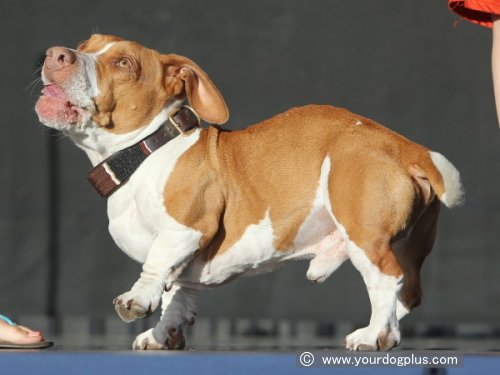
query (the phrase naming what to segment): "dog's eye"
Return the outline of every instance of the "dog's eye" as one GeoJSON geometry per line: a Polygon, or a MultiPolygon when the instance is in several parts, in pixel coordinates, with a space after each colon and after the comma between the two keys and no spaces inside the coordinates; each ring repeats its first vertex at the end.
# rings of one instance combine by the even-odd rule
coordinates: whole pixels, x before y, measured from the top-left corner
{"type": "Polygon", "coordinates": [[[131,62],[128,58],[124,57],[123,57],[117,61],[117,65],[121,68],[122,68],[126,69],[131,68],[131,62]]]}

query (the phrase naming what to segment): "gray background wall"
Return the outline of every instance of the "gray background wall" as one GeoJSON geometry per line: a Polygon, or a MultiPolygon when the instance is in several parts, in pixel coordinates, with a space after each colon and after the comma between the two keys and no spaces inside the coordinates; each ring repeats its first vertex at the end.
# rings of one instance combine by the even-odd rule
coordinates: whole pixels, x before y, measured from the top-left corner
{"type": "MultiPolygon", "coordinates": [[[[422,321],[438,323],[477,322],[495,323],[500,313],[500,196],[500,134],[494,111],[490,66],[491,31],[465,22],[453,25],[458,18],[448,11],[446,0],[413,1],[407,0],[314,0],[259,1],[205,0],[104,1],[2,0],[0,6],[1,59],[0,100],[1,127],[0,150],[0,311],[10,314],[41,313],[104,315],[113,314],[111,299],[131,287],[141,268],[117,249],[107,232],[105,201],[96,195],[84,178],[91,165],[84,154],[66,139],[52,135],[38,123],[33,107],[41,86],[29,84],[36,79],[37,62],[47,47],[54,45],[76,46],[93,32],[116,34],[159,50],[189,56],[207,71],[224,95],[232,113],[227,128],[241,128],[289,108],[308,103],[322,103],[345,107],[374,119],[416,141],[445,154],[461,171],[467,192],[467,203],[463,208],[442,212],[438,240],[424,268],[424,303],[405,323],[411,325],[422,321]],[[50,206],[50,149],[58,152],[57,206],[50,206]],[[50,239],[49,224],[51,217],[60,222],[60,230],[50,239]],[[55,241],[61,251],[58,259],[49,258],[55,241]],[[59,264],[58,274],[50,273],[50,262],[59,264]],[[48,290],[50,277],[57,278],[56,289],[48,290]]],[[[270,275],[240,280],[200,296],[200,315],[207,317],[248,317],[366,321],[369,315],[368,298],[359,274],[347,263],[323,285],[312,285],[305,279],[306,264],[300,263],[270,275]]]]}

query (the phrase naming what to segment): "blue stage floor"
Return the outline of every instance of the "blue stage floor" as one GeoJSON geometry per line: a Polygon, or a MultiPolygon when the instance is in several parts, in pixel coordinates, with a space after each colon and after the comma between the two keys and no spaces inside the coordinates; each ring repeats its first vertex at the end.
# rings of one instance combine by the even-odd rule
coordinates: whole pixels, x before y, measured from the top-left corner
{"type": "Polygon", "coordinates": [[[167,375],[174,374],[243,374],[254,375],[277,374],[364,374],[500,374],[500,343],[498,339],[407,339],[402,346],[388,353],[409,355],[423,351],[437,355],[449,353],[463,357],[463,367],[445,368],[401,367],[380,367],[374,368],[338,367],[308,368],[299,366],[297,362],[298,354],[305,351],[323,351],[339,356],[352,354],[340,347],[340,342],[334,341],[334,345],[324,345],[328,341],[304,345],[296,341],[284,342],[263,339],[230,341],[214,344],[194,342],[183,351],[140,352],[129,350],[131,342],[128,336],[103,337],[99,336],[89,336],[85,338],[77,336],[54,337],[55,347],[42,350],[0,350],[0,375],[30,374],[71,375],[90,375],[133,374],[138,375],[161,374],[167,375]]]}
{"type": "Polygon", "coordinates": [[[250,375],[273,374],[315,374],[322,373],[361,374],[457,374],[500,374],[500,356],[494,355],[464,355],[464,367],[460,368],[437,369],[409,367],[359,368],[350,367],[336,368],[309,368],[299,367],[296,363],[296,353],[252,352],[195,352],[191,351],[181,352],[92,352],[73,352],[49,350],[35,352],[23,351],[0,352],[0,374],[5,375],[27,374],[74,375],[148,374],[187,374],[191,375],[200,374],[246,374],[250,375]]]}

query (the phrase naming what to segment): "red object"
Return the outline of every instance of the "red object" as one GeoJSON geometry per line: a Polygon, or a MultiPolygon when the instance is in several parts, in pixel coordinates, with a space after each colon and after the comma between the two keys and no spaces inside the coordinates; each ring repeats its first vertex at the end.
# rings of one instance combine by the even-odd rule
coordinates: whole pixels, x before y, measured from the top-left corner
{"type": "Polygon", "coordinates": [[[483,26],[491,28],[492,26],[492,15],[500,15],[500,0],[463,0],[459,1],[455,0],[448,0],[450,9],[465,19],[483,26]]]}

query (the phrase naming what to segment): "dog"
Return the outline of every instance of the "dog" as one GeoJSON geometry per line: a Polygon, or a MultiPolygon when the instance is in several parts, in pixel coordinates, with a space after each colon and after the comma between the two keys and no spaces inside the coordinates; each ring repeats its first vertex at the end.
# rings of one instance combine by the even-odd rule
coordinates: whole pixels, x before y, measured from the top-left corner
{"type": "Polygon", "coordinates": [[[367,287],[372,309],[369,325],[346,336],[345,345],[348,350],[388,350],[400,344],[399,320],[421,302],[420,269],[434,242],[440,204],[450,207],[459,206],[465,199],[459,172],[444,156],[415,143],[371,120],[343,109],[324,105],[310,105],[293,109],[243,130],[227,131],[217,126],[228,121],[229,112],[221,93],[205,72],[189,58],[173,54],[163,54],[115,36],[95,34],[75,49],[53,47],[48,49],[42,71],[44,88],[35,108],[41,122],[64,133],[86,152],[93,166],[88,178],[99,193],[108,199],[109,231],[117,245],[132,258],[143,264],[141,275],[129,291],[114,299],[115,309],[124,322],[144,317],[163,306],[159,324],[134,338],[133,348],[138,350],[181,349],[185,346],[183,326],[194,323],[196,313],[195,298],[200,290],[222,284],[239,275],[269,272],[292,260],[310,260],[307,279],[322,283],[348,258],[360,273],[367,287]],[[200,118],[212,125],[201,129],[200,118]]]}

